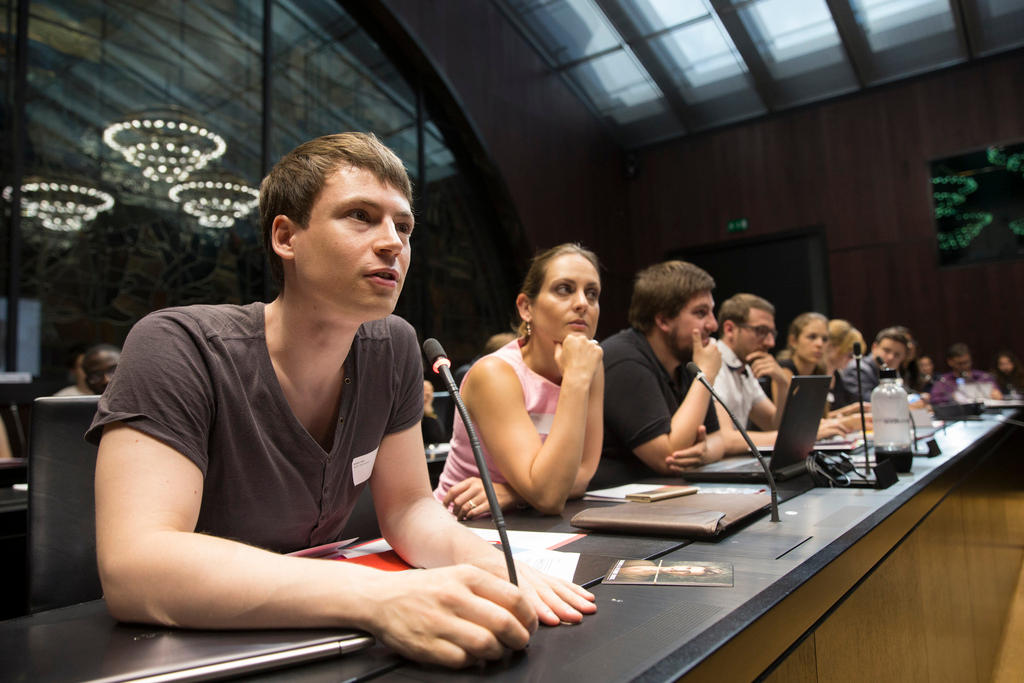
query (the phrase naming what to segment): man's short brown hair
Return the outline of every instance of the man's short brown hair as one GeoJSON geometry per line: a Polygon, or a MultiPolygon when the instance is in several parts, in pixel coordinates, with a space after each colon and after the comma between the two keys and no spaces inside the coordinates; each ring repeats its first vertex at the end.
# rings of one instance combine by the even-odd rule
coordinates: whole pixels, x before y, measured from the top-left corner
{"type": "Polygon", "coordinates": [[[909,331],[906,327],[900,326],[892,326],[882,329],[876,336],[874,343],[879,344],[884,340],[888,339],[894,341],[903,345],[909,349],[910,341],[909,331]]]}
{"type": "Polygon", "coordinates": [[[371,133],[348,132],[320,137],[302,144],[283,157],[273,168],[261,184],[259,201],[260,219],[264,246],[270,263],[271,273],[279,286],[283,286],[283,266],[280,258],[273,250],[271,244],[273,222],[278,215],[286,216],[303,229],[307,226],[313,206],[329,175],[345,165],[370,172],[378,181],[399,191],[412,206],[412,189],[408,175],[400,159],[371,133]]]}
{"type": "Polygon", "coordinates": [[[750,310],[755,309],[763,311],[773,316],[775,315],[775,307],[765,299],[756,295],[748,293],[738,293],[726,300],[720,306],[718,316],[719,324],[730,321],[738,325],[748,323],[750,310]]]}
{"type": "Polygon", "coordinates": [[[629,323],[635,329],[646,334],[654,327],[656,316],[661,315],[670,318],[675,317],[694,296],[713,290],[715,286],[713,278],[705,271],[694,264],[678,260],[674,260],[653,265],[639,272],[636,277],[628,314],[629,323]]]}
{"type": "Polygon", "coordinates": [[[970,352],[969,348],[964,342],[958,342],[949,346],[946,352],[946,359],[964,356],[969,356],[970,352]]]}

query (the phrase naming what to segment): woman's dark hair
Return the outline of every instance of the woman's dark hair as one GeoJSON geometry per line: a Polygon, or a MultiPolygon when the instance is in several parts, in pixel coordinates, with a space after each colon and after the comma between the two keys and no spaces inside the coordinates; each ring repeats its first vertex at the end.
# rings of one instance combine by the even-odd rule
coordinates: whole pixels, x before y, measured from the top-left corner
{"type": "Polygon", "coordinates": [[[1011,387],[1017,391],[1024,391],[1024,370],[1017,356],[1011,350],[1005,349],[996,354],[994,358],[993,368],[991,372],[996,381],[999,388],[1004,394],[1009,392],[1011,387]],[[1003,357],[1009,358],[1013,365],[1013,370],[1009,373],[1001,372],[998,367],[998,360],[1003,357]]]}

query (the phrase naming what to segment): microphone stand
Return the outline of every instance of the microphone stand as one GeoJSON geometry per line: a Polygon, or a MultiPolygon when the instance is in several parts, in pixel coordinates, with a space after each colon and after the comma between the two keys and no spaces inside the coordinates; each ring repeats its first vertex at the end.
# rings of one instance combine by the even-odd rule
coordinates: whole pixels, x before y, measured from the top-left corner
{"type": "Polygon", "coordinates": [[[865,465],[864,472],[865,476],[870,476],[870,471],[868,441],[862,386],[861,370],[862,352],[862,348],[859,342],[855,342],[853,350],[856,367],[859,411],[862,428],[862,436],[865,458],[865,465]]]}
{"type": "Polygon", "coordinates": [[[439,342],[431,338],[424,342],[424,351],[433,368],[434,372],[441,375],[456,405],[467,431],[472,451],[487,498],[493,520],[497,529],[508,572],[510,582],[514,585],[518,585],[517,576],[507,535],[505,522],[479,442],[474,426],[450,371],[450,362],[439,342]]]}
{"type": "Polygon", "coordinates": [[[769,485],[771,504],[771,522],[780,522],[778,507],[778,492],[774,478],[767,463],[750,438],[746,430],[738,421],[719,395],[715,392],[707,378],[695,363],[691,362],[687,364],[687,369],[708,390],[713,398],[722,406],[736,428],[745,440],[752,455],[757,459],[764,471],[769,485]]]}

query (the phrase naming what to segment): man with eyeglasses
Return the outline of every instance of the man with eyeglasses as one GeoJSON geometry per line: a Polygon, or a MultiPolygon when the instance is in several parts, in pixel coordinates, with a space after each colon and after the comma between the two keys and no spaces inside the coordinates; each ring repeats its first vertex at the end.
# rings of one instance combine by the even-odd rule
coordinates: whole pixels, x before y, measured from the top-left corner
{"type": "MultiPolygon", "coordinates": [[[[719,310],[720,339],[716,341],[722,357],[722,368],[715,380],[714,387],[740,422],[746,421],[758,431],[751,431],[750,436],[756,445],[773,445],[782,411],[782,404],[774,402],[765,392],[759,380],[765,378],[770,382],[773,396],[784,402],[789,383],[789,376],[769,352],[775,345],[777,333],[774,317],[774,305],[761,297],[747,293],[739,293],[723,302],[719,310]]],[[[725,453],[745,453],[749,449],[738,432],[726,435],[725,453]]],[[[720,409],[719,422],[729,422],[728,416],[720,409]]]]}

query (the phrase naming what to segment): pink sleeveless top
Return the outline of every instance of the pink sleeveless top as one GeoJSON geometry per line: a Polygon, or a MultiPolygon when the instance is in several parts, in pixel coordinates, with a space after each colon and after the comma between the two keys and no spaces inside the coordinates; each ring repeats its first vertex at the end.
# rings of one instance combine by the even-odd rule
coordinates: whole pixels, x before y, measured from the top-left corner
{"type": "MultiPolygon", "coordinates": [[[[516,373],[523,390],[526,409],[542,441],[546,439],[552,424],[559,395],[560,387],[531,370],[523,361],[518,338],[492,354],[510,365],[516,373]]],[[[442,501],[448,489],[453,485],[467,478],[479,475],[466,429],[460,415],[456,411],[450,450],[434,496],[438,501],[442,501]]],[[[497,468],[486,448],[486,434],[480,434],[479,429],[477,434],[490,476],[495,483],[507,483],[507,480],[497,468]]]]}

